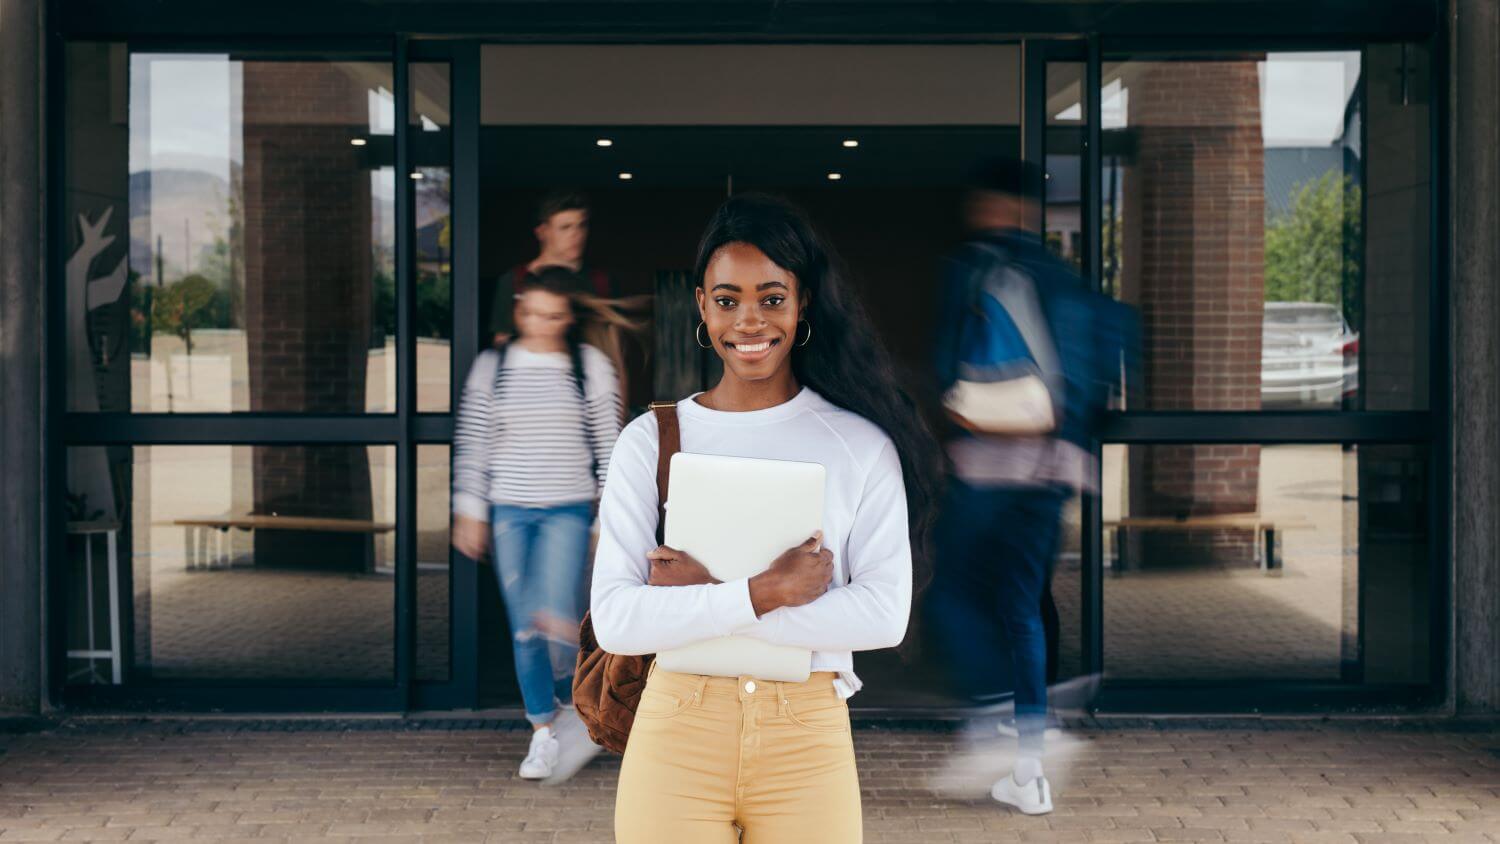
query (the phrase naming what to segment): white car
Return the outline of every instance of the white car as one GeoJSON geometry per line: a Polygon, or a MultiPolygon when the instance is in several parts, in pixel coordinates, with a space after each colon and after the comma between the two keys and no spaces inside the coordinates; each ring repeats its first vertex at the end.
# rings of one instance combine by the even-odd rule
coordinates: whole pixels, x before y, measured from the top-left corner
{"type": "Polygon", "coordinates": [[[1358,334],[1352,331],[1338,306],[1307,302],[1266,302],[1263,321],[1261,394],[1263,407],[1289,409],[1314,407],[1341,408],[1346,397],[1353,398],[1358,391],[1358,334]]]}

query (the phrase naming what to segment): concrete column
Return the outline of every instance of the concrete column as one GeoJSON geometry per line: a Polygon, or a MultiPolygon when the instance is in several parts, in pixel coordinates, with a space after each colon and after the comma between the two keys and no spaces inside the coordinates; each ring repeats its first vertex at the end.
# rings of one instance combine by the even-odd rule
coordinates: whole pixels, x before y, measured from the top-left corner
{"type": "Polygon", "coordinates": [[[43,265],[42,142],[42,0],[0,0],[0,245],[0,410],[0,562],[0,716],[37,714],[42,704],[42,530],[41,439],[43,415],[42,340],[43,265]]]}
{"type": "Polygon", "coordinates": [[[1458,714],[1500,713],[1500,580],[1500,277],[1500,133],[1500,13],[1492,0],[1450,0],[1452,58],[1450,71],[1452,256],[1453,518],[1453,701],[1458,714]]]}

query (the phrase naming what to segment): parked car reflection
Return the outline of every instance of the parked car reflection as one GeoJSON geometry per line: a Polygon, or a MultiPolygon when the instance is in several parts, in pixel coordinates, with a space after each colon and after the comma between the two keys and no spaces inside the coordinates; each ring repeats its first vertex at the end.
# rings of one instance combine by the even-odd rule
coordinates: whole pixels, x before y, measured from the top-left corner
{"type": "Polygon", "coordinates": [[[1358,334],[1352,331],[1338,306],[1311,302],[1266,302],[1263,323],[1261,392],[1262,406],[1269,408],[1341,407],[1345,397],[1354,398],[1358,388],[1358,334]]]}

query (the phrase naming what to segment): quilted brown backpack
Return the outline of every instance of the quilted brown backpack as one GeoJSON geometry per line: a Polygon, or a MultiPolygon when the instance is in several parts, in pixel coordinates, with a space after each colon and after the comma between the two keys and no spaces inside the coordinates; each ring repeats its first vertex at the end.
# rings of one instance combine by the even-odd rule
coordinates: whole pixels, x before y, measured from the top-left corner
{"type": "MultiPolygon", "coordinates": [[[[573,682],[573,701],[578,715],[585,725],[593,741],[614,752],[623,754],[654,655],[628,656],[609,653],[600,648],[595,637],[590,614],[586,612],[580,626],[579,647],[573,682]]],[[[650,406],[657,418],[659,430],[659,452],[657,469],[658,507],[657,542],[661,545],[664,534],[664,517],[671,457],[680,450],[680,434],[675,402],[655,402],[650,406]]]]}

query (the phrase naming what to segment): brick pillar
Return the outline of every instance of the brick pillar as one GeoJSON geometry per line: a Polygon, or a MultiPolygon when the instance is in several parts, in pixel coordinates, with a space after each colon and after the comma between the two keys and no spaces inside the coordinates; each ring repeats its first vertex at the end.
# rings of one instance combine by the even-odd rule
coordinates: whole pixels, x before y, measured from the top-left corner
{"type": "MultiPolygon", "coordinates": [[[[363,135],[369,122],[366,86],[337,63],[246,62],[243,67],[243,166],[245,307],[251,411],[269,412],[356,413],[365,411],[367,359],[371,333],[373,259],[371,173],[351,138],[363,135]]],[[[370,519],[371,497],[368,455],[363,447],[257,447],[255,451],[254,507],[257,513],[370,519]]],[[[257,531],[255,549],[258,563],[361,569],[369,565],[372,544],[366,534],[257,531]]]]}
{"type": "MultiPolygon", "coordinates": [[[[1229,62],[1179,62],[1139,64],[1129,79],[1128,121],[1136,148],[1125,178],[1125,296],[1140,306],[1145,333],[1145,391],[1151,410],[1254,410],[1260,407],[1261,332],[1264,302],[1264,161],[1258,64],[1252,60],[1229,62]]],[[[1259,446],[1247,445],[1135,447],[1131,449],[1132,509],[1134,515],[1198,515],[1258,510],[1259,446]]],[[[1206,531],[1197,535],[1160,533],[1144,536],[1137,558],[1146,564],[1248,563],[1254,552],[1254,537],[1244,531],[1206,531]]]]}

